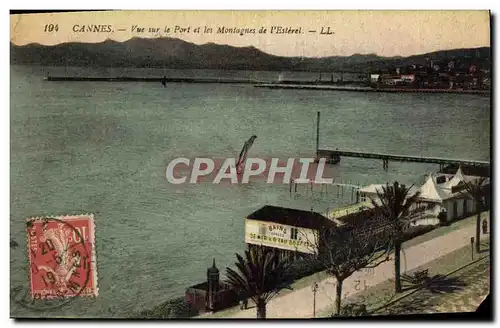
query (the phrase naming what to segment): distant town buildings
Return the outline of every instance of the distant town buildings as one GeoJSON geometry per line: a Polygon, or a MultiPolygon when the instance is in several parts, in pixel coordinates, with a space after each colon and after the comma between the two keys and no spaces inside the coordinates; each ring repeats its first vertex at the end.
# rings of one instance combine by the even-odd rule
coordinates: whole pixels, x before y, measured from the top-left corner
{"type": "Polygon", "coordinates": [[[417,64],[413,64],[397,67],[392,67],[370,74],[370,83],[372,87],[379,88],[389,87],[414,88],[426,88],[480,90],[490,89],[491,85],[490,68],[483,63],[483,67],[473,61],[467,60],[463,60],[459,61],[454,58],[440,61],[427,59],[426,65],[417,64]]]}

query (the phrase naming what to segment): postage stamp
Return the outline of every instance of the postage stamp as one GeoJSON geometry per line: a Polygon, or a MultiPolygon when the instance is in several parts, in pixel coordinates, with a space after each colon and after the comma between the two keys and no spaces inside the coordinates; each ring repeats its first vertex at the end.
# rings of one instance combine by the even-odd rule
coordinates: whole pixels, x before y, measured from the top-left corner
{"type": "Polygon", "coordinates": [[[95,252],[95,229],[93,215],[85,214],[85,215],[31,218],[27,220],[28,254],[30,265],[30,274],[31,296],[33,300],[42,300],[83,296],[98,296],[96,259],[95,252]]]}

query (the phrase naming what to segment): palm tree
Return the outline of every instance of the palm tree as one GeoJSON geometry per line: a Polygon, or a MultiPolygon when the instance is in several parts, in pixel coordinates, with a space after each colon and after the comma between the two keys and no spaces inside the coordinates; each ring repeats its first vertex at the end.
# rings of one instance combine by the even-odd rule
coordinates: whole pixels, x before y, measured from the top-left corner
{"type": "Polygon", "coordinates": [[[288,279],[288,272],[290,261],[288,258],[284,258],[274,249],[261,246],[252,246],[249,250],[245,251],[245,258],[237,254],[236,271],[228,267],[226,269],[227,283],[241,294],[249,297],[255,302],[257,310],[257,319],[266,319],[266,305],[282,288],[289,287],[286,283],[288,279]]]}
{"type": "Polygon", "coordinates": [[[477,212],[476,227],[476,252],[480,253],[480,235],[481,213],[482,211],[486,210],[486,203],[484,198],[485,192],[484,186],[487,178],[482,177],[469,182],[463,181],[464,190],[462,190],[462,194],[466,195],[473,200],[475,204],[475,208],[477,212]]]}
{"type": "Polygon", "coordinates": [[[397,293],[402,292],[400,266],[400,258],[401,246],[404,241],[404,232],[409,226],[414,214],[412,207],[417,201],[420,191],[409,195],[409,192],[412,187],[407,188],[395,181],[393,185],[386,184],[381,191],[377,190],[378,200],[370,199],[373,206],[387,221],[394,247],[394,253],[395,289],[397,293]]]}

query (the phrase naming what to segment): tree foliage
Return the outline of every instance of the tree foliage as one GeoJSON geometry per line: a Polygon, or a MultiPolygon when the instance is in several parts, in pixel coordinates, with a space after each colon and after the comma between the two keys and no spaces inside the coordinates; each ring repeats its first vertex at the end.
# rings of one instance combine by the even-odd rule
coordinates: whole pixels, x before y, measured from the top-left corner
{"type": "Polygon", "coordinates": [[[336,290],[336,314],[340,314],[341,310],[342,285],[344,280],[360,269],[367,268],[373,268],[388,260],[388,253],[391,248],[389,235],[380,229],[381,218],[373,211],[367,211],[364,223],[359,223],[355,226],[347,227],[325,227],[320,230],[313,245],[315,245],[317,253],[311,257],[315,261],[319,261],[326,268],[326,272],[336,278],[337,283],[336,290]]]}
{"type": "Polygon", "coordinates": [[[386,186],[382,186],[382,190],[377,190],[377,199],[371,199],[371,203],[375,209],[387,222],[393,238],[396,241],[402,238],[404,232],[409,228],[411,223],[419,213],[414,207],[420,195],[420,191],[410,194],[413,185],[407,188],[405,185],[401,185],[397,182],[394,182],[393,185],[386,184],[386,186]]]}
{"type": "Polygon", "coordinates": [[[252,246],[249,250],[245,251],[245,258],[236,253],[237,261],[235,264],[236,270],[229,268],[226,269],[227,282],[244,297],[249,297],[254,301],[257,307],[257,318],[265,318],[266,309],[266,305],[272,298],[276,296],[281,289],[288,287],[290,259],[282,256],[275,249],[261,246],[252,246]]]}
{"type": "Polygon", "coordinates": [[[380,214],[387,223],[387,230],[392,240],[394,248],[394,261],[395,283],[395,289],[398,293],[402,291],[400,268],[400,253],[405,231],[410,227],[411,223],[418,218],[419,212],[423,209],[414,208],[420,195],[419,191],[410,194],[412,186],[407,189],[405,185],[401,185],[397,182],[394,182],[393,185],[386,184],[381,191],[377,191],[378,199],[371,199],[371,202],[376,212],[380,214]]]}
{"type": "Polygon", "coordinates": [[[477,213],[476,224],[476,251],[480,253],[480,239],[481,211],[487,210],[486,198],[487,192],[486,188],[488,184],[488,179],[484,177],[481,177],[468,182],[466,181],[460,182],[464,189],[460,192],[465,196],[470,198],[474,201],[476,208],[477,213]]]}

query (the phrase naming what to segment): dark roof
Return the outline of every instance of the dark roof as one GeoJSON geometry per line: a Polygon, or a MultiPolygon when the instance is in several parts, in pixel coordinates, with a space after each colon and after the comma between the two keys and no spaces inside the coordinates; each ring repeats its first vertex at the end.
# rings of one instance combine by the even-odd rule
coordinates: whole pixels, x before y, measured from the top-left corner
{"type": "Polygon", "coordinates": [[[186,290],[188,291],[190,289],[205,290],[205,292],[208,288],[208,283],[206,280],[205,282],[199,283],[195,285],[191,286],[189,286],[186,290]]]}
{"type": "MultiPolygon", "coordinates": [[[[473,176],[490,177],[490,168],[488,167],[477,167],[465,165],[461,165],[462,173],[465,175],[469,176],[473,176]]],[[[449,165],[444,168],[439,172],[446,174],[455,174],[458,169],[459,165],[449,165]]]]}
{"type": "MultiPolygon", "coordinates": [[[[186,289],[186,293],[189,293],[193,291],[194,290],[201,290],[202,292],[206,292],[208,289],[208,282],[206,281],[187,287],[186,289]]],[[[232,286],[222,280],[220,281],[219,282],[219,290],[226,289],[230,289],[231,287],[232,286]]]]}
{"type": "Polygon", "coordinates": [[[318,213],[311,211],[307,211],[295,209],[273,206],[267,205],[263,207],[247,216],[247,219],[263,221],[311,229],[318,229],[322,227],[335,225],[336,224],[324,216],[318,213]]]}

